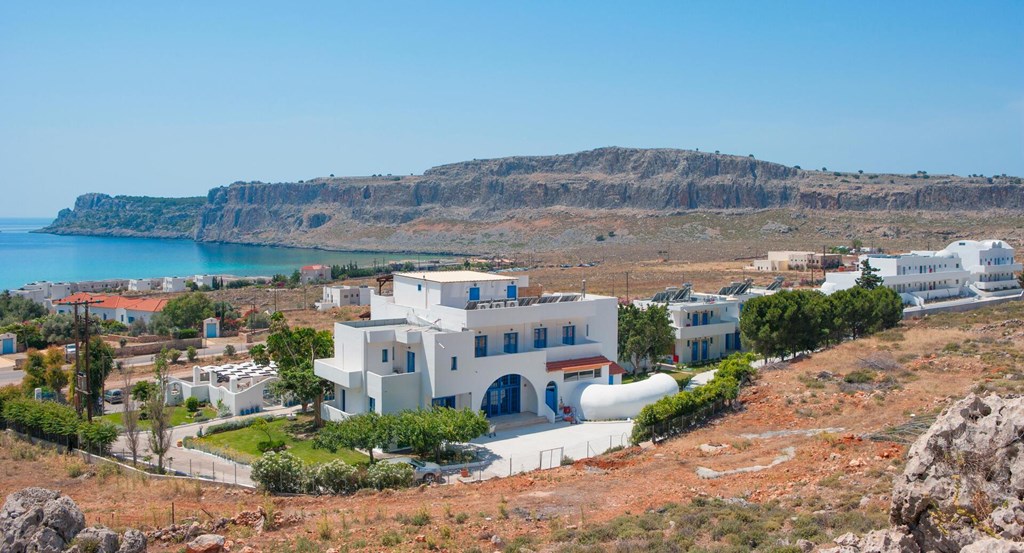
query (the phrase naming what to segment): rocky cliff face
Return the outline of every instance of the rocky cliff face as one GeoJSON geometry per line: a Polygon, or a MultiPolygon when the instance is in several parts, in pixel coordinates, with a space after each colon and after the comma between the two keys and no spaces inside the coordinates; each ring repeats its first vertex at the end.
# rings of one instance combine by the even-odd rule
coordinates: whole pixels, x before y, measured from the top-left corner
{"type": "Polygon", "coordinates": [[[871,533],[861,538],[848,534],[837,539],[838,548],[824,550],[830,553],[897,553],[981,551],[996,552],[1024,551],[1024,405],[1024,398],[1005,398],[994,395],[983,397],[971,395],[948,408],[910,448],[905,471],[895,480],[889,519],[896,527],[871,533]]]}
{"type": "Polygon", "coordinates": [[[1000,179],[831,173],[805,170],[744,157],[681,150],[604,148],[567,155],[520,157],[470,161],[435,167],[420,176],[318,179],[299,183],[236,183],[211,190],[204,203],[186,199],[172,206],[165,200],[87,195],[80,198],[73,211],[63,211],[50,230],[56,232],[127,232],[154,235],[192,235],[196,240],[331,246],[357,245],[371,247],[402,227],[432,221],[476,223],[535,217],[570,210],[582,217],[626,216],[670,214],[696,210],[752,210],[772,208],[827,210],[915,210],[946,211],[987,209],[1024,210],[1024,188],[1018,179],[1000,179]]]}

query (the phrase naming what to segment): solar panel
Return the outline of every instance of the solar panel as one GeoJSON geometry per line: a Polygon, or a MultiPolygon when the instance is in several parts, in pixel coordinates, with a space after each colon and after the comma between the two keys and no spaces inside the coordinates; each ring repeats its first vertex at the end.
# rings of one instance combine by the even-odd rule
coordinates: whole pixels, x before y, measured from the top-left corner
{"type": "Polygon", "coordinates": [[[478,300],[472,300],[467,302],[467,304],[465,308],[467,310],[474,310],[476,309],[478,304],[478,300]]]}

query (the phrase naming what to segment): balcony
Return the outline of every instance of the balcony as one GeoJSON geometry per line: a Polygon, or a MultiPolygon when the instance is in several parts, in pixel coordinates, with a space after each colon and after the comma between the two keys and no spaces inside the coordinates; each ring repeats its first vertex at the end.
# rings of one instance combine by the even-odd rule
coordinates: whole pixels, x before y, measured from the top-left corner
{"type": "Polygon", "coordinates": [[[1021,263],[1010,263],[1012,264],[988,265],[980,265],[980,274],[991,274],[1014,273],[1020,273],[1024,267],[1021,263]]]}
{"type": "Polygon", "coordinates": [[[363,385],[363,375],[361,369],[348,368],[344,367],[341,359],[335,358],[314,360],[314,372],[317,376],[338,384],[349,389],[360,389],[363,385]]]}
{"type": "Polygon", "coordinates": [[[708,337],[719,336],[736,333],[738,327],[738,323],[734,321],[727,321],[725,322],[711,323],[706,325],[688,326],[681,327],[676,329],[676,338],[682,340],[690,340],[708,337]]]}

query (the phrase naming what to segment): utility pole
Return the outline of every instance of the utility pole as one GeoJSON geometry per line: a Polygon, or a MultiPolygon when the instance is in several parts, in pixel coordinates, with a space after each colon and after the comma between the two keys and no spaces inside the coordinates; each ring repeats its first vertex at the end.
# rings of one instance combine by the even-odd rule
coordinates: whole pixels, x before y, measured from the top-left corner
{"type": "Polygon", "coordinates": [[[629,287],[629,271],[626,271],[625,275],[626,289],[626,303],[628,304],[630,300],[629,287]]]}
{"type": "Polygon", "coordinates": [[[89,305],[103,303],[99,300],[83,300],[71,302],[59,302],[64,305],[69,305],[73,307],[76,345],[75,374],[76,381],[75,396],[75,403],[76,409],[80,415],[82,411],[82,393],[86,394],[86,411],[88,420],[92,422],[93,410],[94,406],[91,397],[92,384],[90,376],[90,362],[89,351],[90,333],[89,305]],[[84,307],[84,317],[79,317],[79,306],[84,307]]]}

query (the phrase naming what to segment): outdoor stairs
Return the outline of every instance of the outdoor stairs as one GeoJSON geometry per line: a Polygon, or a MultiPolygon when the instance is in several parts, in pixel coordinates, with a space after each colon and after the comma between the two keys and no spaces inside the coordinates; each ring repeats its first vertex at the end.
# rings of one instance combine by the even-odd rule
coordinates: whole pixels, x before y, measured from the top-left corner
{"type": "Polygon", "coordinates": [[[519,428],[536,425],[549,423],[548,418],[530,413],[521,413],[523,414],[509,415],[493,418],[491,420],[496,432],[504,431],[519,428]]]}

